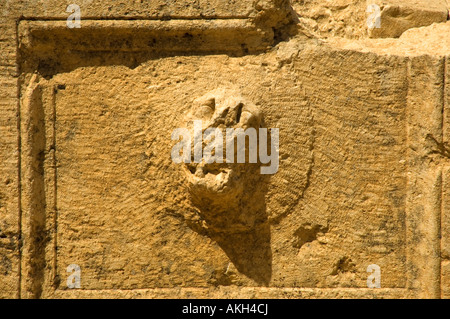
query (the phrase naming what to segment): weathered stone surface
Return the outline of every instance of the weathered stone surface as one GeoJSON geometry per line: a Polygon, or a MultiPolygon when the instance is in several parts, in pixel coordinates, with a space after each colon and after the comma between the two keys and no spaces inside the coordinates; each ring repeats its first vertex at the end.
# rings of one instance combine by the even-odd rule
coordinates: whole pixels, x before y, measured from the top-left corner
{"type": "Polygon", "coordinates": [[[315,35],[314,36],[327,38],[336,36],[354,39],[363,38],[367,35],[366,19],[366,0],[292,0],[292,5],[298,16],[298,21],[301,28],[315,35]]]}
{"type": "Polygon", "coordinates": [[[445,23],[435,24],[430,26],[410,29],[402,34],[399,39],[362,39],[358,41],[354,41],[342,38],[328,38],[327,42],[342,49],[362,51],[363,52],[371,52],[384,55],[415,56],[428,55],[447,56],[450,51],[450,38],[447,36],[450,32],[450,21],[445,23]]]}
{"type": "Polygon", "coordinates": [[[441,256],[442,260],[441,269],[441,297],[449,299],[450,297],[450,198],[448,190],[450,186],[449,184],[450,180],[450,167],[448,164],[448,159],[449,155],[448,148],[450,137],[450,88],[450,60],[447,55],[445,62],[445,81],[443,99],[444,106],[443,123],[443,147],[441,151],[447,160],[443,169],[443,191],[441,219],[441,256]]]}
{"type": "Polygon", "coordinates": [[[381,10],[380,15],[380,28],[369,29],[369,37],[374,38],[381,38],[398,37],[408,29],[431,25],[431,24],[445,22],[449,15],[449,7],[446,0],[368,0],[367,3],[373,3],[379,6],[381,10]]]}
{"type": "Polygon", "coordinates": [[[0,130],[0,288],[0,298],[16,298],[19,294],[18,288],[19,268],[19,246],[18,246],[20,234],[19,221],[20,221],[19,204],[18,156],[19,158],[18,145],[17,122],[17,72],[15,64],[15,52],[13,20],[6,21],[2,16],[0,11],[0,130]]]}
{"type": "Polygon", "coordinates": [[[446,260],[445,259],[442,263],[441,276],[442,280],[441,285],[442,283],[441,297],[446,299],[450,299],[450,261],[446,260]]]}
{"type": "Polygon", "coordinates": [[[321,38],[342,37],[352,39],[360,39],[368,37],[375,38],[387,38],[398,37],[408,29],[444,22],[448,19],[449,6],[446,0],[374,0],[358,0],[354,1],[346,0],[332,1],[306,0],[293,0],[292,5],[298,16],[298,24],[300,29],[321,38]],[[380,25],[375,28],[370,27],[369,23],[374,23],[379,16],[380,25]]]}
{"type": "MultiPolygon", "coordinates": [[[[418,28],[429,21],[414,13],[414,21],[399,39],[358,39],[366,36],[365,3],[344,1],[299,1],[292,3],[300,18],[296,23],[286,1],[197,2],[114,2],[86,1],[80,4],[83,16],[81,29],[66,28],[66,2],[56,1],[7,1],[0,4],[1,26],[0,33],[0,298],[210,298],[430,298],[449,297],[449,168],[448,164],[449,22],[418,28]],[[205,128],[279,128],[279,169],[274,175],[260,175],[261,163],[231,164],[175,164],[171,158],[173,129],[191,126],[193,120],[203,120],[205,128]],[[381,268],[381,288],[367,288],[368,266],[375,264],[381,268]],[[81,267],[81,289],[67,287],[69,264],[81,267]]],[[[411,2],[400,6],[422,12],[424,8],[411,2]]]]}

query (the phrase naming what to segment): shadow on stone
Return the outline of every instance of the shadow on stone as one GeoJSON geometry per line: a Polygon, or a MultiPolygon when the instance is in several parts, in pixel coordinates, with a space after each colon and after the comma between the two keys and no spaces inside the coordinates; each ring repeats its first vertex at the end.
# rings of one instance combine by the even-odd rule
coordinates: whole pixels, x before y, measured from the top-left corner
{"type": "MultiPolygon", "coordinates": [[[[236,147],[229,143],[235,143],[232,137],[223,144],[234,149],[234,161],[228,158],[221,163],[208,163],[204,161],[197,163],[191,159],[190,163],[185,164],[184,169],[191,203],[195,210],[194,217],[188,222],[194,230],[209,237],[219,245],[227,255],[238,271],[254,281],[260,285],[268,285],[271,279],[272,257],[270,242],[270,227],[267,214],[265,197],[267,193],[270,175],[261,174],[261,162],[254,160],[250,162],[249,158],[256,153],[257,147],[252,147],[260,138],[257,132],[251,143],[248,135],[249,142],[242,148],[236,147]],[[244,153],[246,158],[243,164],[236,159],[244,153]]],[[[195,101],[191,112],[186,118],[186,123],[202,120],[202,132],[212,128],[245,130],[251,128],[254,132],[263,127],[264,123],[261,112],[257,106],[246,100],[235,90],[220,88],[206,94],[195,101]]],[[[205,149],[204,141],[197,141],[205,149]]]]}

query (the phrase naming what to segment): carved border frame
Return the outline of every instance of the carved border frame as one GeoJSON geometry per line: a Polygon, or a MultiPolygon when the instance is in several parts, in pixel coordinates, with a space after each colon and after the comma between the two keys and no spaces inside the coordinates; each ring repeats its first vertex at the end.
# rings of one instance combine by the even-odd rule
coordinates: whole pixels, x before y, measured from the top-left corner
{"type": "MultiPolygon", "coordinates": [[[[442,205],[443,195],[442,184],[446,185],[447,174],[442,175],[442,166],[434,166],[427,163],[417,163],[415,151],[424,147],[424,133],[410,130],[418,120],[424,126],[431,126],[440,141],[447,141],[448,88],[427,88],[414,86],[413,75],[420,70],[421,64],[437,72],[437,77],[445,82],[446,58],[434,60],[428,56],[409,60],[408,69],[409,88],[407,105],[408,109],[407,129],[408,133],[408,172],[413,167],[420,172],[417,176],[408,173],[408,178],[406,207],[407,245],[407,287],[374,289],[356,288],[262,288],[255,287],[185,288],[164,289],[160,288],[129,290],[56,290],[52,288],[55,274],[57,240],[56,236],[57,218],[56,195],[56,165],[54,153],[55,135],[49,130],[46,139],[50,144],[50,153],[49,160],[41,164],[55,172],[55,176],[46,177],[39,180],[39,170],[43,169],[36,160],[42,155],[42,145],[36,142],[36,138],[42,138],[32,132],[46,130],[45,125],[37,121],[44,109],[42,95],[52,96],[53,100],[58,87],[42,89],[31,84],[31,88],[20,103],[19,110],[20,132],[20,178],[21,188],[20,211],[21,235],[22,239],[20,297],[25,298],[39,296],[61,298],[79,297],[84,298],[109,297],[128,298],[132,297],[161,298],[202,298],[221,297],[225,292],[229,297],[240,298],[399,298],[430,296],[437,298],[441,296],[441,234],[441,223],[445,215],[442,205]],[[47,238],[53,240],[53,264],[53,268],[49,273],[45,266],[49,259],[45,256],[52,252],[39,249],[39,243],[47,238]],[[430,89],[432,93],[441,92],[445,100],[431,99],[431,103],[421,95],[425,89],[430,89]],[[46,237],[40,236],[47,218],[53,224],[55,230],[46,237]],[[423,117],[423,105],[427,106],[427,111],[436,116],[430,117],[423,117]],[[55,189],[54,193],[48,191],[40,193],[42,187],[55,189]],[[52,205],[46,206],[38,201],[43,198],[52,205]],[[421,202],[417,201],[417,194],[423,194],[424,198],[421,202]]],[[[250,51],[261,52],[270,44],[264,31],[252,29],[245,19],[219,20],[210,21],[195,21],[199,35],[205,35],[205,30],[232,30],[236,36],[254,39],[250,42],[250,51]]],[[[181,34],[192,31],[192,20],[186,21],[130,21],[122,20],[130,30],[139,25],[140,29],[159,33],[171,30],[181,34]]],[[[18,48],[22,45],[29,45],[27,32],[36,29],[48,34],[65,28],[65,21],[45,21],[23,20],[18,22],[17,38],[18,48]]],[[[119,27],[116,20],[86,20],[87,27],[101,31],[101,25],[105,24],[112,28],[119,27]]],[[[55,116],[55,103],[52,111],[46,120],[54,124],[55,116]]],[[[214,51],[231,50],[226,44],[217,46],[214,51]]],[[[242,52],[243,46],[230,47],[233,52],[242,52]]],[[[208,47],[198,46],[197,52],[209,52],[208,47]]],[[[190,47],[180,47],[180,51],[191,52],[190,47]]],[[[19,92],[24,84],[19,80],[19,92]]]]}

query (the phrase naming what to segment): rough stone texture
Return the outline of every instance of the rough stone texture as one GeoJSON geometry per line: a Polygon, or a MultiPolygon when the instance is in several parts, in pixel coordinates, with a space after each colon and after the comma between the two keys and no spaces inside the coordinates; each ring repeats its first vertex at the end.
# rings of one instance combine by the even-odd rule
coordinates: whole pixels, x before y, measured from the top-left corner
{"type": "Polygon", "coordinates": [[[450,114],[449,110],[450,104],[450,60],[447,55],[445,62],[445,72],[444,99],[443,131],[444,132],[443,139],[444,152],[445,152],[447,160],[443,169],[443,189],[441,225],[441,256],[442,260],[441,277],[441,283],[442,287],[441,296],[444,298],[450,298],[450,201],[449,203],[450,197],[447,190],[449,189],[450,174],[448,162],[448,148],[450,137],[450,114]]]}
{"type": "Polygon", "coordinates": [[[312,34],[316,37],[326,38],[333,37],[343,37],[351,39],[361,39],[368,36],[372,38],[395,38],[400,36],[404,32],[409,29],[444,22],[448,19],[450,6],[445,0],[329,0],[293,0],[292,4],[298,16],[298,24],[300,28],[312,34]],[[380,28],[368,29],[368,21],[370,17],[376,11],[368,12],[368,6],[374,4],[380,8],[380,28]]]}
{"type": "Polygon", "coordinates": [[[381,28],[374,28],[369,30],[369,37],[376,38],[381,38],[398,37],[405,31],[412,28],[431,25],[431,24],[445,22],[449,15],[449,7],[446,0],[368,0],[367,3],[373,3],[379,5],[381,12],[380,18],[381,20],[381,28]]]}
{"type": "MultiPolygon", "coordinates": [[[[65,25],[67,2],[55,1],[8,1],[0,3],[0,250],[0,298],[237,298],[450,298],[449,186],[449,22],[421,28],[411,28],[429,23],[425,16],[412,14],[415,21],[399,39],[367,39],[364,1],[294,1],[298,21],[286,1],[152,1],[82,1],[82,29],[68,29],[65,25]],[[209,166],[174,164],[170,157],[172,131],[201,117],[207,126],[280,128],[280,165],[278,173],[267,177],[259,174],[260,163],[209,166]],[[381,267],[381,289],[367,289],[367,267],[373,263],[381,267]],[[67,289],[68,265],[77,263],[81,268],[81,289],[67,289]]],[[[421,12],[425,9],[410,1],[402,7],[421,12]]]]}
{"type": "Polygon", "coordinates": [[[447,56],[450,49],[450,38],[446,36],[450,31],[450,21],[445,23],[436,24],[426,27],[414,28],[407,31],[401,35],[399,39],[362,39],[358,42],[343,38],[330,38],[325,41],[331,45],[336,46],[342,49],[352,50],[356,50],[364,52],[372,52],[378,54],[387,55],[389,54],[403,56],[417,56],[426,55],[432,53],[438,56],[447,56]]]}
{"type": "Polygon", "coordinates": [[[326,38],[336,36],[354,39],[362,38],[367,35],[366,18],[366,0],[293,0],[292,5],[298,16],[299,26],[317,37],[322,37],[326,38]]]}
{"type": "Polygon", "coordinates": [[[18,247],[20,234],[19,227],[19,191],[18,168],[18,159],[19,155],[18,148],[17,113],[17,73],[15,57],[15,35],[14,20],[5,18],[0,11],[0,105],[0,288],[0,297],[5,298],[9,297],[16,298],[19,296],[18,286],[19,270],[19,251],[18,247]]]}

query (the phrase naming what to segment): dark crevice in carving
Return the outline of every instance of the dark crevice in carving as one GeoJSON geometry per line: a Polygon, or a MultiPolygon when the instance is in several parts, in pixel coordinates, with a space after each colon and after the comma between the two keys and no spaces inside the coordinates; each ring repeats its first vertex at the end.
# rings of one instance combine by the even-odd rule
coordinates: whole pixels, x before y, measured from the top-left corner
{"type": "Polygon", "coordinates": [[[346,256],[340,258],[335,265],[333,270],[331,274],[332,275],[334,276],[339,274],[340,273],[345,273],[349,272],[354,273],[356,272],[356,266],[352,259],[346,256]]]}
{"type": "Polygon", "coordinates": [[[242,111],[243,105],[244,104],[240,103],[237,108],[236,119],[236,123],[239,123],[241,118],[242,111]]]}
{"type": "Polygon", "coordinates": [[[437,141],[435,137],[433,135],[429,134],[427,134],[426,139],[431,141],[432,142],[433,142],[434,149],[432,149],[430,153],[433,154],[438,154],[444,157],[449,158],[450,158],[450,148],[447,143],[437,141]]]}

